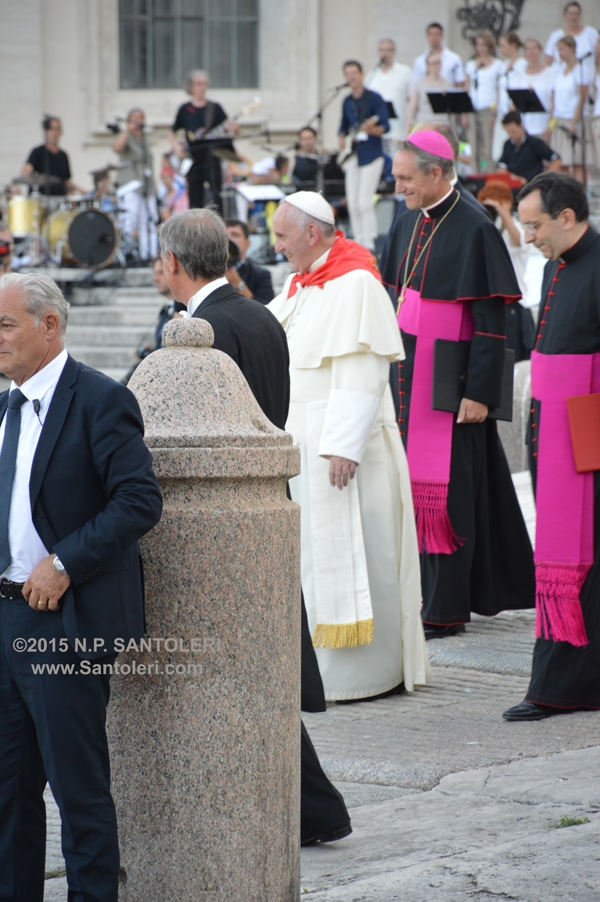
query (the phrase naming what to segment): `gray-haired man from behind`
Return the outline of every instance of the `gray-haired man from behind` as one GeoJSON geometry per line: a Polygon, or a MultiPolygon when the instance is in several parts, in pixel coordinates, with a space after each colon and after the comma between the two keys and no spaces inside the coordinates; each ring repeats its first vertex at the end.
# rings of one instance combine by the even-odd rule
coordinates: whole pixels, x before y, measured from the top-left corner
{"type": "Polygon", "coordinates": [[[285,334],[273,315],[259,302],[242,296],[226,279],[229,243],[225,223],[213,210],[204,208],[184,211],[169,218],[161,228],[160,239],[164,273],[175,300],[186,305],[188,315],[209,321],[214,331],[214,347],[228,354],[239,366],[264,413],[279,428],[284,429],[290,392],[281,392],[288,379],[289,359],[285,334]]]}
{"type": "Polygon", "coordinates": [[[163,504],[143,436],[143,423],[138,404],[129,389],[72,359],[64,348],[68,306],[57,285],[45,274],[8,274],[0,278],[0,371],[13,381],[9,390],[0,395],[0,829],[0,899],[12,902],[42,902],[44,896],[46,819],[43,792],[48,781],[60,810],[69,899],[73,902],[117,902],[119,859],[116,818],[110,788],[105,718],[116,639],[141,639],[144,634],[143,580],[138,540],[159,521],[163,504]]]}

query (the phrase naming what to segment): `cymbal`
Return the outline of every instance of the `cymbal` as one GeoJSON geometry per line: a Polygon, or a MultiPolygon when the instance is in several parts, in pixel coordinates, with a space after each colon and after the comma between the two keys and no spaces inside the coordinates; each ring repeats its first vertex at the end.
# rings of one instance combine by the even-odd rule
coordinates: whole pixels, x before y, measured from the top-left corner
{"type": "Polygon", "coordinates": [[[51,174],[45,174],[35,173],[30,176],[20,176],[13,179],[12,184],[18,184],[27,185],[31,187],[50,186],[62,185],[64,180],[59,177],[51,174]]]}

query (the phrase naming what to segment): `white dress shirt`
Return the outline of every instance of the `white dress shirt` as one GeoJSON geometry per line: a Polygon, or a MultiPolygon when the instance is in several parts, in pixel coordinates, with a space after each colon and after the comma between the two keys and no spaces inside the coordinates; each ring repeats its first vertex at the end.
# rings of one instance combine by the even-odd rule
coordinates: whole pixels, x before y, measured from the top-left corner
{"type": "Polygon", "coordinates": [[[392,102],[397,116],[389,120],[389,130],[385,138],[404,139],[406,130],[406,109],[412,90],[412,73],[408,66],[395,62],[387,71],[380,66],[374,69],[365,79],[365,83],[368,88],[380,94],[384,100],[392,102]]]}
{"type": "Polygon", "coordinates": [[[185,318],[191,318],[195,312],[202,303],[212,292],[221,287],[230,284],[225,277],[221,277],[210,282],[198,291],[189,301],[187,307],[187,313],[180,314],[185,318]]]}
{"type": "MultiPolygon", "coordinates": [[[[18,387],[28,400],[21,406],[21,424],[9,518],[9,539],[12,562],[2,576],[15,582],[24,583],[38,563],[49,554],[33,525],[29,488],[32,465],[44,422],[57,384],[68,358],[67,350],[63,350],[57,357],[20,386],[11,381],[10,392],[18,387]],[[38,400],[40,404],[39,415],[34,411],[33,400],[38,400]]],[[[4,440],[6,421],[5,416],[0,426],[0,448],[4,440]]]]}

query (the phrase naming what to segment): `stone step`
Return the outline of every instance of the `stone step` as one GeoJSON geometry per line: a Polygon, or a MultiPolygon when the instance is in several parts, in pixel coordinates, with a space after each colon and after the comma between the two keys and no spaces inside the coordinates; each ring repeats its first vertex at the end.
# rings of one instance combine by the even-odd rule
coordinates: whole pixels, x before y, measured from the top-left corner
{"type": "Polygon", "coordinates": [[[150,304],[155,299],[161,299],[153,285],[145,289],[136,288],[130,289],[121,287],[101,288],[75,288],[69,298],[72,308],[90,308],[116,305],[120,306],[125,304],[133,306],[150,304]]]}
{"type": "Polygon", "coordinates": [[[142,328],[155,324],[162,305],[160,302],[152,305],[139,306],[72,308],[69,312],[69,332],[75,327],[86,326],[138,326],[142,328]]]}
{"type": "Polygon", "coordinates": [[[154,323],[152,319],[149,328],[142,324],[121,325],[109,324],[91,324],[87,325],[75,324],[70,324],[68,334],[70,344],[78,346],[101,346],[106,350],[110,350],[116,347],[126,347],[132,349],[143,340],[148,343],[154,343],[154,323]]]}
{"type": "Polygon", "coordinates": [[[77,360],[105,373],[108,369],[130,368],[135,361],[134,346],[116,347],[111,348],[67,342],[67,350],[77,360]]]}

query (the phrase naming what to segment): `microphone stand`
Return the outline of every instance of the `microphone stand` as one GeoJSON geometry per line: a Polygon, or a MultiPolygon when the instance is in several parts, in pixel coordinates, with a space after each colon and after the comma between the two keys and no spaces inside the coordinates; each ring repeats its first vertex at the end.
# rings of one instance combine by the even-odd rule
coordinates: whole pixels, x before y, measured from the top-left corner
{"type": "MultiPolygon", "coordinates": [[[[586,97],[582,104],[581,111],[581,136],[582,152],[581,156],[582,168],[582,183],[584,188],[587,192],[587,176],[586,143],[586,134],[585,111],[588,98],[586,97]]],[[[592,56],[592,52],[587,52],[582,58],[578,60],[583,76],[583,63],[588,57],[592,56]]],[[[575,144],[573,141],[573,154],[574,156],[575,144]]]]}
{"type": "MultiPolygon", "coordinates": [[[[328,89],[328,94],[323,102],[318,109],[302,128],[310,127],[313,128],[313,124],[316,120],[317,144],[322,147],[322,136],[323,114],[326,109],[338,95],[343,90],[347,87],[347,83],[343,83],[332,88],[328,89]]],[[[322,194],[324,185],[324,170],[326,163],[323,154],[320,154],[318,161],[316,190],[322,194]]]]}
{"type": "MultiPolygon", "coordinates": [[[[475,107],[475,155],[477,172],[481,174],[481,160],[482,140],[481,131],[480,110],[475,107]]],[[[479,89],[477,73],[477,67],[476,69],[473,80],[474,82],[475,94],[479,95],[479,89]]]]}

